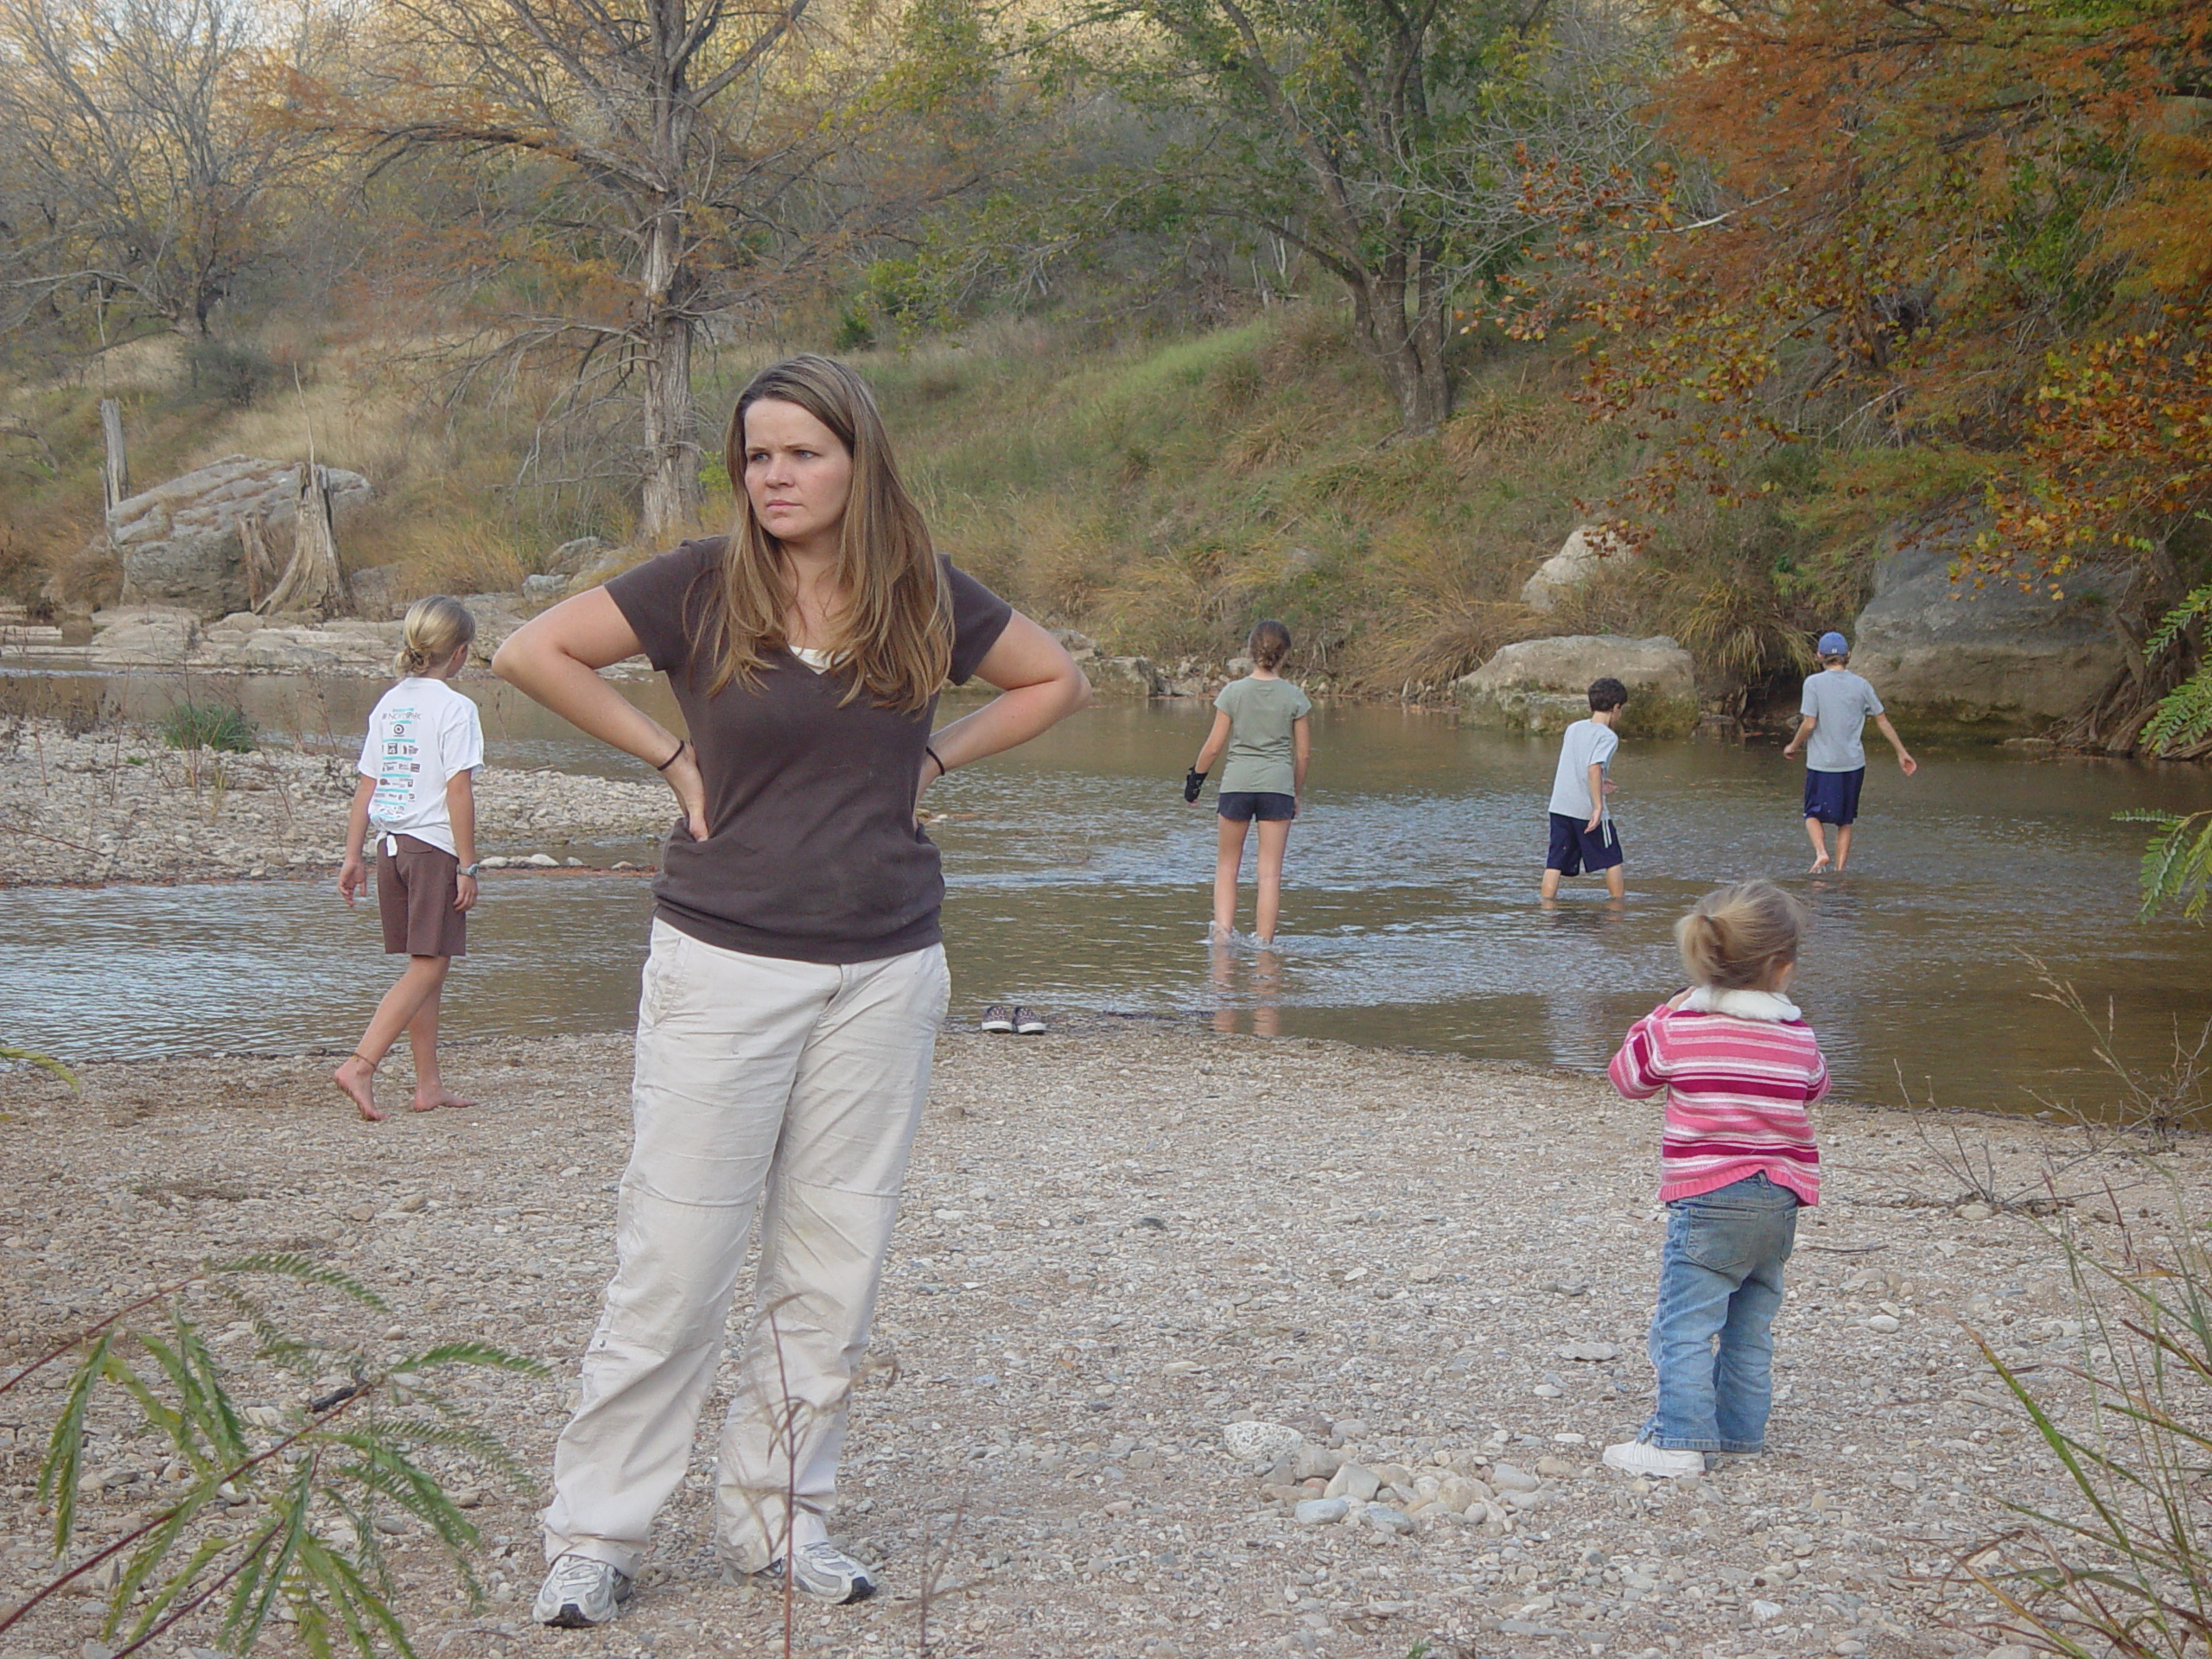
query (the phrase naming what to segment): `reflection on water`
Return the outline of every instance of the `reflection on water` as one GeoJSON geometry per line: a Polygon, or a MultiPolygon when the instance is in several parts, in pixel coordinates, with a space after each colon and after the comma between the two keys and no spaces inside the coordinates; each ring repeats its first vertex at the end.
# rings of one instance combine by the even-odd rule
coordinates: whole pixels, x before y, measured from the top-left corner
{"type": "MultiPolygon", "coordinates": [[[[1214,834],[1210,806],[1185,807],[1178,785],[1208,719],[1197,705],[1091,710],[1021,753],[958,774],[931,794],[950,887],[946,922],[959,1018],[990,1001],[1191,1014],[1230,1029],[1420,1046],[1596,1070],[1625,1027],[1680,983],[1670,924],[1708,886],[1755,873],[1784,877],[1811,902],[1816,922],[1796,988],[1848,1093],[1866,1100],[1934,1096],[1945,1105],[2020,1107],[2028,1084],[2090,1102],[2106,1096],[2091,1075],[2050,1080],[2087,1058],[2082,1039],[2034,995],[2031,953],[2074,981],[2094,1007],[2115,998],[2128,1052],[2149,1058],[2206,1017],[2212,938],[2190,925],[2133,922],[2139,830],[2109,820],[2126,805],[2212,808],[2212,779],[2197,769],[1924,750],[1919,778],[1874,769],[1849,876],[1807,880],[1796,771],[1771,747],[1626,743],[1616,767],[1630,896],[1612,906],[1595,880],[1572,881],[1555,909],[1536,905],[1554,746],[1460,730],[1446,719],[1363,707],[1318,710],[1312,798],[1290,836],[1281,949],[1210,948],[1205,938],[1214,834]]],[[[0,1032],[73,1056],[350,1043],[391,976],[369,912],[349,915],[324,884],[269,883],[209,888],[0,893],[0,1032]]],[[[639,879],[494,875],[471,925],[473,953],[449,984],[448,1027],[454,1035],[627,1027],[650,904],[639,879]]],[[[508,707],[505,738],[486,731],[496,764],[592,764],[631,775],[548,717],[508,707]]]]}

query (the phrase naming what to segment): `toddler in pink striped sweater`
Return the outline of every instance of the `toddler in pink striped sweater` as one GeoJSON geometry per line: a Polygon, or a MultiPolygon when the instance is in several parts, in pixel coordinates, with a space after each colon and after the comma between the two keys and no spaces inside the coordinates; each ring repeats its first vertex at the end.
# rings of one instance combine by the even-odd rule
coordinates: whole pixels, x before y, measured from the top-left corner
{"type": "Polygon", "coordinates": [[[1607,1447],[1605,1465],[1624,1471],[1662,1478],[1704,1472],[1707,1452],[1762,1452],[1771,1397],[1772,1320],[1783,1300],[1783,1267],[1793,1248],[1797,1208],[1818,1202],[1818,1156],[1807,1107],[1827,1094],[1829,1076],[1815,1036],[1787,995],[1806,923],[1802,906],[1772,882],[1754,880],[1709,893],[1675,929],[1692,985],[1635,1023],[1610,1065],[1610,1077],[1623,1096],[1642,1100],[1666,1090],[1660,1195],[1669,1212],[1649,1352],[1657,1375],[1657,1406],[1635,1440],[1607,1447]]]}

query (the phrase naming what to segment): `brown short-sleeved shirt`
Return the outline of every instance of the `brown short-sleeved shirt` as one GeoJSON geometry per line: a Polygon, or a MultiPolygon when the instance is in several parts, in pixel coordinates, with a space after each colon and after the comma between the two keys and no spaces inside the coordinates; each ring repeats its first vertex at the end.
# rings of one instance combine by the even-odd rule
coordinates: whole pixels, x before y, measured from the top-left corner
{"type": "MultiPolygon", "coordinates": [[[[936,704],[914,713],[882,709],[866,697],[841,704],[849,682],[836,667],[818,673],[786,651],[770,656],[752,689],[738,677],[709,697],[715,664],[707,620],[725,540],[717,537],[687,543],[610,581],[606,587],[656,669],[667,673],[696,748],[707,791],[708,840],[697,842],[680,818],[672,829],[654,889],[659,915],[677,930],[709,944],[753,954],[830,964],[878,960],[938,944],[944,886],[938,849],[915,822],[913,804],[936,704]]],[[[1004,631],[1012,607],[946,561],[955,632],[950,678],[964,683],[1004,631]]]]}

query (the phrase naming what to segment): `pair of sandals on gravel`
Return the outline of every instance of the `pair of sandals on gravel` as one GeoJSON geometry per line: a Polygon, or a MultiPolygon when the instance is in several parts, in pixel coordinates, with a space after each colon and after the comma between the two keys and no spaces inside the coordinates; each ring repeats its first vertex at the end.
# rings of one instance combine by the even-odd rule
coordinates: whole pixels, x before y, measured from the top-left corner
{"type": "Polygon", "coordinates": [[[1043,1034],[1048,1030],[1045,1021],[1033,1011],[1021,1005],[993,1004],[987,1007],[979,1023],[979,1028],[982,1033],[1029,1035],[1043,1034]]]}

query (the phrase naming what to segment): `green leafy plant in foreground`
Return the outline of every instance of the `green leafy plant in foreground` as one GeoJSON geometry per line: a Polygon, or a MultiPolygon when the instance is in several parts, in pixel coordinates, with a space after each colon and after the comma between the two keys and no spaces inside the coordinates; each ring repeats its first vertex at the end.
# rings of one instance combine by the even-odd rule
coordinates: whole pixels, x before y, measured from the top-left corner
{"type": "Polygon", "coordinates": [[[203,1266],[196,1274],[156,1290],[0,1381],[3,1395],[48,1366],[74,1359],[40,1472],[38,1496],[51,1506],[55,1559],[79,1558],[0,1618],[3,1634],[87,1575],[108,1591],[102,1634],[122,1659],[197,1615],[213,1620],[219,1643],[232,1653],[249,1653],[273,1620],[286,1624],[309,1656],[414,1654],[394,1602],[397,1582],[378,1539],[379,1510],[411,1516],[435,1541],[474,1602],[481,1593],[470,1560],[478,1535],[423,1462],[425,1454],[456,1453],[520,1476],[506,1452],[436,1390],[435,1375],[457,1365],[543,1375],[540,1363],[473,1341],[443,1344],[381,1366],[286,1334],[245,1287],[267,1277],[338,1293],[365,1309],[383,1311],[383,1300],[348,1274],[296,1255],[262,1254],[203,1266]],[[120,1407],[134,1432],[165,1440],[181,1488],[137,1512],[126,1529],[86,1552],[77,1543],[87,1430],[120,1407]],[[185,1310],[188,1292],[212,1292],[252,1325],[258,1359],[308,1380],[339,1371],[348,1380],[286,1408],[241,1408],[211,1347],[185,1310]]]}
{"type": "MultiPolygon", "coordinates": [[[[2180,815],[2152,809],[2116,813],[2115,820],[2158,825],[2144,854],[2140,872],[2141,918],[2146,920],[2171,907],[2192,921],[2202,918],[2212,895],[2212,811],[2180,815]]],[[[2202,664],[2161,700],[2138,741],[2144,753],[2163,756],[2196,752],[2212,734],[2212,664],[2202,664]]],[[[2212,582],[2196,588],[2170,611],[2143,645],[2144,660],[2153,663],[2212,612],[2212,582]]]]}
{"type": "Polygon", "coordinates": [[[183,702],[174,705],[162,719],[161,728],[164,741],[169,748],[188,752],[205,749],[219,753],[242,753],[252,752],[257,736],[252,724],[240,709],[222,705],[183,702]]]}

